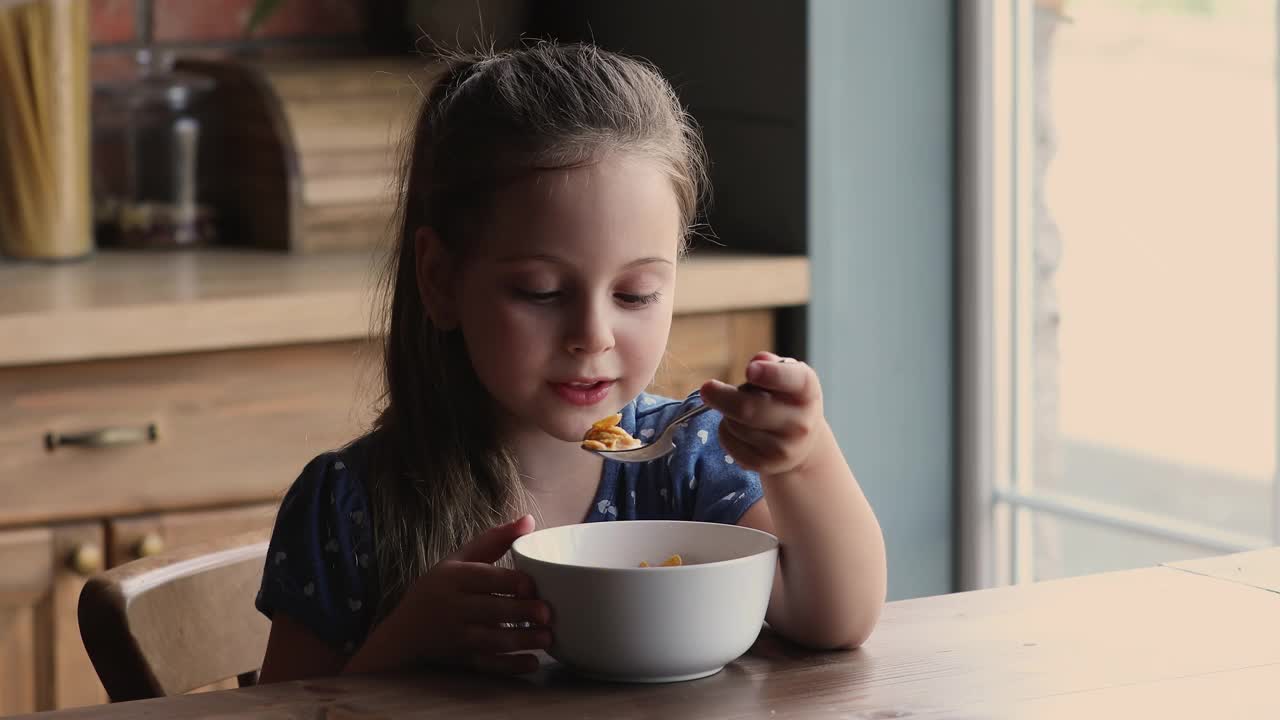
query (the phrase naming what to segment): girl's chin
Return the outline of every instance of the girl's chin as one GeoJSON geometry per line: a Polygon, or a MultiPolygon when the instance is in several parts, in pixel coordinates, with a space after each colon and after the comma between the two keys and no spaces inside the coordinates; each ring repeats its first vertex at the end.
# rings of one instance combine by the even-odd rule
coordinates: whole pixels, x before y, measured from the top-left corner
{"type": "MultiPolygon", "coordinates": [[[[604,402],[589,407],[571,407],[566,404],[551,403],[540,406],[542,411],[535,414],[527,411],[517,413],[507,409],[507,415],[510,429],[520,433],[519,427],[528,430],[535,429],[562,442],[578,444],[594,422],[619,411],[624,402],[615,401],[615,397],[622,397],[621,393],[611,394],[610,398],[604,402]]],[[[630,402],[635,396],[631,396],[626,402],[630,402]]]]}
{"type": "Polygon", "coordinates": [[[507,412],[503,425],[506,433],[524,434],[534,432],[549,436],[557,440],[570,443],[580,443],[583,437],[593,423],[610,413],[606,410],[598,410],[594,408],[567,411],[543,405],[541,412],[507,412]]]}
{"type": "Polygon", "coordinates": [[[541,430],[552,437],[565,442],[580,443],[593,423],[619,411],[608,407],[601,406],[562,413],[558,413],[554,416],[540,418],[538,423],[541,430]]]}
{"type": "Polygon", "coordinates": [[[565,418],[559,422],[547,423],[542,426],[542,430],[552,437],[565,442],[580,443],[593,422],[599,418],[579,422],[576,418],[571,419],[565,418]]]}

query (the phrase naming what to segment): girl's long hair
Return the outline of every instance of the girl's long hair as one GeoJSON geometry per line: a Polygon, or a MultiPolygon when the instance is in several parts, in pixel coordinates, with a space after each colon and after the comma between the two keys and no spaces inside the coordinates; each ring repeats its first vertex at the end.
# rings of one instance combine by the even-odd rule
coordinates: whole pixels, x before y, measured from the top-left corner
{"type": "Polygon", "coordinates": [[[376,556],[383,594],[379,602],[379,618],[392,610],[414,580],[475,535],[519,516],[529,507],[513,456],[497,436],[491,399],[473,371],[459,330],[446,331],[434,326],[418,288],[415,233],[422,226],[434,228],[451,257],[465,261],[469,244],[498,186],[533,171],[586,165],[612,153],[636,154],[659,162],[670,178],[686,228],[691,228],[706,184],[706,160],[699,133],[668,82],[648,63],[586,45],[543,42],[517,51],[445,58],[442,73],[426,96],[404,147],[396,222],[400,233],[387,261],[381,291],[386,310],[383,407],[367,440],[370,464],[366,482],[374,524],[376,556]]]}

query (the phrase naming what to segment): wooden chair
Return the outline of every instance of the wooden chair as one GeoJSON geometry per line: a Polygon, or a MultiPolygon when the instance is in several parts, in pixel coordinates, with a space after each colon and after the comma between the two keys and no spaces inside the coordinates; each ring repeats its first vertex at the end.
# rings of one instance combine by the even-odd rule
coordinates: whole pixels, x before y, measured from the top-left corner
{"type": "Polygon", "coordinates": [[[253,607],[266,556],[269,530],[258,531],[177,548],[172,551],[126,563],[90,578],[80,595],[78,613],[82,640],[98,675],[113,702],[180,694],[231,678],[239,678],[241,686],[254,683],[265,651],[270,622],[253,607]]]}

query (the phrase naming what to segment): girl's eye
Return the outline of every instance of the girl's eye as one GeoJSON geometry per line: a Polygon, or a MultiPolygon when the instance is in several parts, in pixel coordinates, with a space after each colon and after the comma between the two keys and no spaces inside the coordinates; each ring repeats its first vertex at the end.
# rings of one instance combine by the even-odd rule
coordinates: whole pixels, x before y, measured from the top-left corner
{"type": "Polygon", "coordinates": [[[518,289],[514,293],[522,299],[537,303],[548,303],[560,297],[561,291],[549,291],[541,292],[518,289]]]}
{"type": "Polygon", "coordinates": [[[615,298],[625,305],[639,307],[651,304],[657,301],[661,297],[661,292],[655,291],[655,292],[643,295],[620,293],[615,293],[615,298]]]}

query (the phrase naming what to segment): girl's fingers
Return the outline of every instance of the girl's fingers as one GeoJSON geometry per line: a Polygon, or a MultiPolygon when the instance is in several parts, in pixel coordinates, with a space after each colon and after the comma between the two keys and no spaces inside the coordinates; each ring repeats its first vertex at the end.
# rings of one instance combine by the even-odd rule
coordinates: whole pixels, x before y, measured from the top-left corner
{"type": "Polygon", "coordinates": [[[804,438],[789,438],[782,434],[763,431],[744,426],[731,420],[725,420],[720,423],[718,435],[721,444],[740,466],[763,473],[776,473],[785,472],[798,466],[807,452],[809,444],[804,438]]]}
{"type": "Polygon", "coordinates": [[[751,448],[754,454],[764,459],[776,459],[785,455],[786,448],[791,442],[787,436],[777,432],[761,430],[743,425],[731,420],[726,420],[721,423],[721,428],[726,428],[740,441],[751,448]]]}
{"type": "Polygon", "coordinates": [[[473,538],[451,555],[449,559],[462,562],[489,563],[497,562],[509,550],[512,543],[521,536],[533,532],[535,525],[532,515],[526,515],[509,523],[491,529],[473,538]]]}
{"type": "Polygon", "coordinates": [[[528,622],[537,625],[546,625],[550,623],[550,609],[544,601],[533,599],[521,599],[490,595],[470,595],[462,598],[461,616],[465,621],[482,625],[495,625],[501,623],[515,623],[528,622]]]}
{"type": "Polygon", "coordinates": [[[779,401],[770,394],[755,392],[745,392],[718,380],[710,380],[701,387],[700,393],[704,402],[720,412],[726,417],[750,427],[764,430],[789,431],[796,423],[800,415],[800,409],[779,401]]]}
{"type": "Polygon", "coordinates": [[[535,591],[533,581],[529,576],[519,571],[483,563],[456,563],[451,569],[457,589],[464,594],[479,595],[501,594],[524,598],[534,597],[535,591]]]}
{"type": "Polygon", "coordinates": [[[549,649],[551,643],[551,634],[547,628],[503,628],[471,624],[464,627],[461,638],[462,650],[467,655],[482,655],[512,653],[522,651],[549,649]]]}
{"type": "Polygon", "coordinates": [[[531,654],[496,654],[492,655],[476,655],[468,659],[471,667],[482,672],[506,675],[528,674],[537,671],[540,664],[538,658],[531,654]]]}
{"type": "Polygon", "coordinates": [[[722,421],[718,430],[718,439],[722,447],[735,461],[739,465],[748,470],[757,470],[762,467],[764,460],[751,442],[741,435],[746,429],[740,425],[726,421],[722,421]]]}
{"type": "Polygon", "coordinates": [[[770,353],[774,360],[762,360],[759,355],[747,364],[746,375],[748,381],[771,392],[792,403],[808,402],[816,399],[818,392],[817,374],[806,364],[775,356],[770,353]]]}

